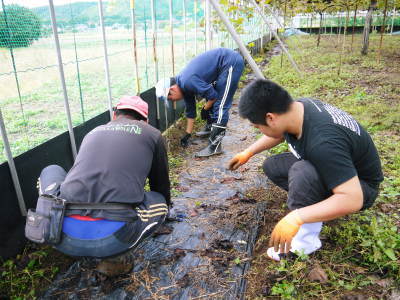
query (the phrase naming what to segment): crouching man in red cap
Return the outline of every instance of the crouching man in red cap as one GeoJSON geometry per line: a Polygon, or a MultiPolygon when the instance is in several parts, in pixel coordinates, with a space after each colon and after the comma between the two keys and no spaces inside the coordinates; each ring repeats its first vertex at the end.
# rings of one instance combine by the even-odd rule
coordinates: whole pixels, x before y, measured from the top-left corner
{"type": "Polygon", "coordinates": [[[60,251],[70,256],[106,258],[99,263],[97,270],[110,276],[131,271],[133,264],[131,251],[146,238],[150,236],[165,220],[170,204],[170,183],[168,169],[167,152],[161,132],[147,124],[148,106],[139,96],[124,96],[116,106],[112,120],[108,123],[97,127],[85,136],[73,166],[67,174],[60,166],[52,165],[45,168],[41,173],[39,180],[39,195],[50,194],[70,202],[88,204],[84,209],[66,209],[60,242],[55,247],[60,251]],[[150,191],[144,192],[147,177],[149,179],[150,191]]]}

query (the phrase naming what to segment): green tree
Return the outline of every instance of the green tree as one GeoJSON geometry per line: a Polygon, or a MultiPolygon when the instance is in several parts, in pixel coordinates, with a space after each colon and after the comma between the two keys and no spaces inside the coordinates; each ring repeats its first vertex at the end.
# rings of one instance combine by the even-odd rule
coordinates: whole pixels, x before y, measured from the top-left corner
{"type": "Polygon", "coordinates": [[[0,47],[13,48],[26,47],[32,44],[33,42],[41,37],[41,28],[42,26],[40,20],[37,15],[27,8],[17,5],[6,5],[1,13],[0,11],[0,47]]]}

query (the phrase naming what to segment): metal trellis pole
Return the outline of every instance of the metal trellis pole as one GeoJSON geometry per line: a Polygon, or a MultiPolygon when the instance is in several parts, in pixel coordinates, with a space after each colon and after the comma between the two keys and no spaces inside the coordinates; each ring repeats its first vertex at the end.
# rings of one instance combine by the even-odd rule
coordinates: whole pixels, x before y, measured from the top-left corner
{"type": "Polygon", "coordinates": [[[263,79],[265,78],[261,71],[251,56],[249,52],[243,43],[230,22],[227,18],[226,16],[221,9],[217,1],[215,0],[209,0],[210,2],[225,25],[230,34],[235,41],[239,48],[242,54],[249,64],[258,79],[259,78],[263,79]]]}
{"type": "Polygon", "coordinates": [[[16,193],[20,210],[22,215],[25,216],[27,215],[27,212],[22,192],[16,169],[12,155],[6,131],[2,114],[1,109],[0,110],[0,130],[4,146],[11,175],[13,183],[16,193]]]}
{"type": "Polygon", "coordinates": [[[206,51],[210,50],[211,48],[211,13],[210,0],[205,0],[205,24],[206,42],[206,51]]]}
{"type": "Polygon", "coordinates": [[[197,57],[197,0],[194,0],[194,27],[195,33],[194,31],[195,45],[195,54],[197,57]]]}
{"type": "MultiPolygon", "coordinates": [[[[156,19],[155,4],[155,0],[151,0],[151,4],[152,22],[152,26],[153,44],[153,48],[154,68],[155,83],[158,82],[158,63],[156,47],[157,41],[157,34],[156,19]]],[[[159,100],[156,96],[157,117],[157,126],[159,129],[160,113],[159,100]]]]}
{"type": "Polygon", "coordinates": [[[73,129],[70,109],[65,80],[64,73],[63,65],[59,40],[58,35],[56,20],[54,7],[53,0],[49,0],[49,7],[54,37],[57,55],[59,71],[60,75],[60,79],[63,91],[64,101],[64,105],[67,117],[68,129],[70,138],[71,148],[74,160],[75,160],[77,153],[76,143],[74,134],[73,129]]]}
{"type": "MultiPolygon", "coordinates": [[[[162,59],[162,75],[165,79],[166,75],[165,74],[166,69],[165,56],[165,49],[164,45],[168,44],[163,42],[166,38],[164,34],[161,41],[161,47],[162,51],[161,55],[162,59]]],[[[168,102],[164,102],[163,104],[165,117],[165,128],[166,130],[169,126],[168,115],[168,102]]]]}
{"type": "Polygon", "coordinates": [[[82,117],[82,122],[85,122],[85,116],[84,111],[83,98],[81,82],[80,74],[79,63],[77,48],[76,42],[75,25],[75,21],[71,5],[71,2],[69,6],[70,8],[71,20],[73,20],[73,35],[74,47],[76,66],[77,76],[79,92],[80,100],[81,113],[82,117]]]}
{"type": "Polygon", "coordinates": [[[171,46],[171,59],[173,75],[175,75],[175,65],[174,48],[174,44],[173,25],[173,5],[172,0],[169,0],[169,10],[170,24],[170,28],[171,46]]]}
{"type": "MultiPolygon", "coordinates": [[[[174,48],[174,44],[173,25],[173,4],[172,0],[169,0],[169,10],[170,24],[170,28],[171,46],[171,57],[172,71],[174,77],[175,75],[175,61],[174,48]]],[[[174,122],[176,118],[176,103],[174,100],[173,104],[174,114],[174,122]]]]}
{"type": "Polygon", "coordinates": [[[187,58],[187,31],[186,14],[186,0],[182,0],[183,6],[183,16],[184,34],[184,63],[186,66],[187,58]]]}
{"type": "Polygon", "coordinates": [[[287,50],[283,43],[276,32],[273,29],[269,23],[268,20],[263,12],[255,1],[256,0],[251,0],[253,4],[256,8],[258,12],[262,17],[264,21],[272,32],[283,50],[288,57],[289,60],[296,71],[301,75],[302,75],[297,65],[294,61],[290,54],[287,50]]]}
{"type": "Polygon", "coordinates": [[[146,4],[146,0],[144,3],[143,17],[144,19],[144,31],[145,49],[145,70],[146,84],[146,88],[150,87],[149,86],[148,71],[148,47],[147,28],[147,20],[146,11],[147,9],[146,4]]]}
{"type": "Polygon", "coordinates": [[[102,33],[103,46],[104,56],[104,63],[106,80],[107,86],[108,101],[109,107],[110,117],[111,119],[113,114],[112,105],[111,87],[110,78],[109,65],[107,49],[107,45],[106,38],[104,21],[102,0],[98,0],[98,4],[99,16],[102,33]]]}
{"type": "Polygon", "coordinates": [[[133,35],[133,50],[135,65],[136,85],[136,89],[137,89],[136,93],[139,94],[140,94],[140,80],[138,67],[137,50],[137,45],[136,26],[135,6],[135,0],[131,0],[130,2],[131,12],[132,25],[133,35]]]}
{"type": "MultiPolygon", "coordinates": [[[[260,45],[261,51],[259,52],[264,53],[264,38],[265,24],[266,23],[262,22],[261,29],[261,43],[260,45]]],[[[261,2],[262,6],[263,13],[265,13],[265,5],[264,0],[261,2]]]]}

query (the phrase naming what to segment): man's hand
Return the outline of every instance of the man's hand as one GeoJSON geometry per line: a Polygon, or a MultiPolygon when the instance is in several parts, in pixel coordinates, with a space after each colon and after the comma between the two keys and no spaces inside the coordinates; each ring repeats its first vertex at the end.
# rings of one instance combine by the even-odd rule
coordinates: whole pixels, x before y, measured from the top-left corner
{"type": "Polygon", "coordinates": [[[213,105],[216,101],[218,99],[213,99],[211,100],[207,100],[203,107],[205,110],[210,110],[213,106],[213,105]]]}
{"type": "Polygon", "coordinates": [[[298,210],[294,210],[288,214],[278,222],[273,231],[270,239],[269,246],[272,246],[276,252],[285,253],[289,252],[291,246],[291,242],[293,238],[296,234],[300,228],[300,226],[304,223],[299,215],[298,210]]]}
{"type": "Polygon", "coordinates": [[[235,170],[248,161],[253,155],[254,154],[250,151],[248,149],[237,154],[229,161],[228,168],[231,170],[235,170]]]}
{"type": "Polygon", "coordinates": [[[207,111],[203,105],[203,107],[201,111],[201,119],[203,120],[207,120],[209,117],[209,112],[208,108],[207,111]]]}
{"type": "Polygon", "coordinates": [[[185,148],[188,147],[189,143],[189,142],[191,135],[190,133],[186,133],[180,140],[180,142],[181,146],[185,148]]]}

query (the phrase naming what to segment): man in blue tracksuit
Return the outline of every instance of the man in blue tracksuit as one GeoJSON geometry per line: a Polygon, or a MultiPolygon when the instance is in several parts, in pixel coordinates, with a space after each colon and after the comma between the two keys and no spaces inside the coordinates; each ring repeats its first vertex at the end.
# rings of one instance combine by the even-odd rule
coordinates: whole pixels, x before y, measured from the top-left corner
{"type": "Polygon", "coordinates": [[[226,127],[229,119],[229,109],[231,108],[233,96],[237,88],[239,80],[244,68],[244,60],[240,54],[230,49],[222,48],[217,48],[206,52],[192,59],[186,67],[175,78],[165,78],[159,81],[156,86],[156,93],[158,97],[164,100],[178,101],[184,99],[186,106],[187,125],[185,134],[181,139],[181,145],[184,147],[188,146],[192,131],[196,114],[196,103],[195,96],[199,95],[207,100],[202,110],[201,115],[203,119],[208,120],[205,129],[195,135],[202,137],[209,136],[209,145],[204,149],[195,154],[199,157],[207,157],[213,155],[222,153],[221,142],[225,134],[226,127]]]}

